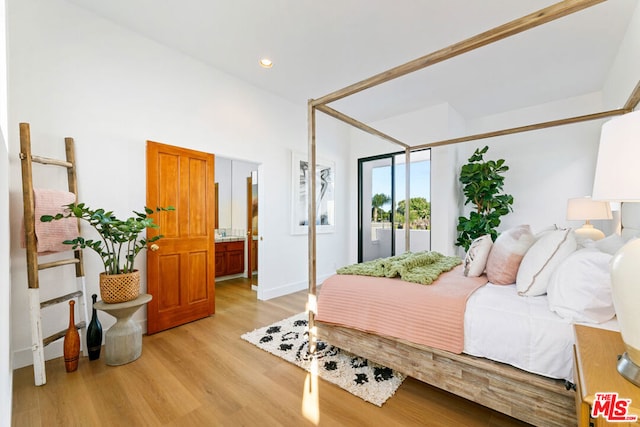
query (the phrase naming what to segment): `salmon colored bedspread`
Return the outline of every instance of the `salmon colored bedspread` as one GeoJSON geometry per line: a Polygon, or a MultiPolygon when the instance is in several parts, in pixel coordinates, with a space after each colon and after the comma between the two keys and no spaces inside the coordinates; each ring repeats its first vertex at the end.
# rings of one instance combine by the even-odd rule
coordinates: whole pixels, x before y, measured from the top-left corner
{"type": "Polygon", "coordinates": [[[487,283],[486,275],[472,278],[464,276],[461,264],[448,272],[441,274],[437,280],[430,285],[424,285],[406,282],[396,279],[349,275],[334,275],[325,280],[319,290],[316,320],[382,335],[393,337],[456,353],[462,353],[464,345],[464,315],[467,299],[475,290],[487,283]]]}

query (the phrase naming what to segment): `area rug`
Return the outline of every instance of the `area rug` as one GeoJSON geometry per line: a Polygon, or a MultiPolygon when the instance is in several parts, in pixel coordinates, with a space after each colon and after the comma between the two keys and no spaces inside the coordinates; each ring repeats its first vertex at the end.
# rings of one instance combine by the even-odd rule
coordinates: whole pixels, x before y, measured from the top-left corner
{"type": "MultiPolygon", "coordinates": [[[[372,363],[365,359],[349,353],[322,341],[318,341],[316,355],[318,362],[318,376],[323,379],[335,384],[368,402],[380,406],[393,395],[404,380],[405,376],[388,368],[372,363]]],[[[308,313],[301,313],[294,316],[244,334],[240,337],[264,350],[298,366],[310,373],[311,357],[308,353],[308,313]]]]}

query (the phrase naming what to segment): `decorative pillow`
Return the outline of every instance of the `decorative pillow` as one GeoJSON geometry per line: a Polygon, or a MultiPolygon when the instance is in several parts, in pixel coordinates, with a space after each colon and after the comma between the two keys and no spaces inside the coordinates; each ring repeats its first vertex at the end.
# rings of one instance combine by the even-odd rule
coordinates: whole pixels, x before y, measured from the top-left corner
{"type": "Polygon", "coordinates": [[[535,233],[535,238],[537,239],[541,237],[545,234],[551,231],[555,231],[558,230],[558,226],[555,224],[543,228],[535,233]]]}
{"type": "Polygon", "coordinates": [[[609,264],[613,256],[593,248],[585,248],[577,251],[570,255],[556,268],[550,279],[547,294],[549,308],[565,319],[576,322],[602,323],[609,320],[615,316],[615,310],[613,305],[609,264]]]}
{"type": "Polygon", "coordinates": [[[575,235],[571,229],[562,229],[548,232],[543,235],[529,248],[522,261],[517,275],[516,286],[519,295],[532,296],[544,295],[547,291],[549,279],[555,268],[568,256],[576,250],[577,246],[575,235]]]}
{"type": "Polygon", "coordinates": [[[470,277],[478,277],[484,272],[489,254],[493,243],[491,236],[487,234],[473,240],[465,257],[463,265],[464,265],[464,275],[470,277]]]}
{"type": "Polygon", "coordinates": [[[600,240],[599,240],[594,243],[595,248],[596,248],[603,252],[613,255],[621,248],[625,245],[625,241],[621,235],[617,234],[612,234],[600,240]]]}
{"type": "Polygon", "coordinates": [[[520,264],[526,252],[535,240],[529,225],[521,225],[510,229],[500,234],[494,243],[487,259],[486,271],[488,280],[494,284],[501,285],[511,284],[515,283],[520,264]]]}

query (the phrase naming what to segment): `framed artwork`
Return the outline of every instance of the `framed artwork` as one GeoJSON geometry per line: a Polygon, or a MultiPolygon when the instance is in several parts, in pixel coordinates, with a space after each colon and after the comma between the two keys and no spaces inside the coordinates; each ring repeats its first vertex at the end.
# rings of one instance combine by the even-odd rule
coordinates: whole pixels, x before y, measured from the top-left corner
{"type": "MultiPolygon", "coordinates": [[[[332,233],[335,228],[335,200],[334,193],[335,171],[335,163],[317,157],[316,174],[316,233],[332,233]]],[[[308,198],[310,183],[309,175],[308,158],[306,154],[292,152],[292,234],[308,234],[308,198]]]]}

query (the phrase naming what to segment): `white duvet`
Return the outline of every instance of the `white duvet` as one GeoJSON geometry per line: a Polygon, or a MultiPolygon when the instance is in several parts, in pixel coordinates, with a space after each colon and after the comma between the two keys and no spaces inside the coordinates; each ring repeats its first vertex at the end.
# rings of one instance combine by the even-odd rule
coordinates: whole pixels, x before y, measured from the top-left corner
{"type": "MultiPolygon", "coordinates": [[[[549,310],[546,295],[531,297],[524,297],[517,294],[515,285],[494,285],[490,283],[475,291],[468,299],[465,314],[464,332],[464,353],[509,364],[521,369],[548,377],[567,380],[573,382],[573,351],[574,335],[571,321],[566,320],[549,310]]],[[[609,329],[618,330],[617,323],[614,319],[604,323],[588,325],[609,329]]]]}

